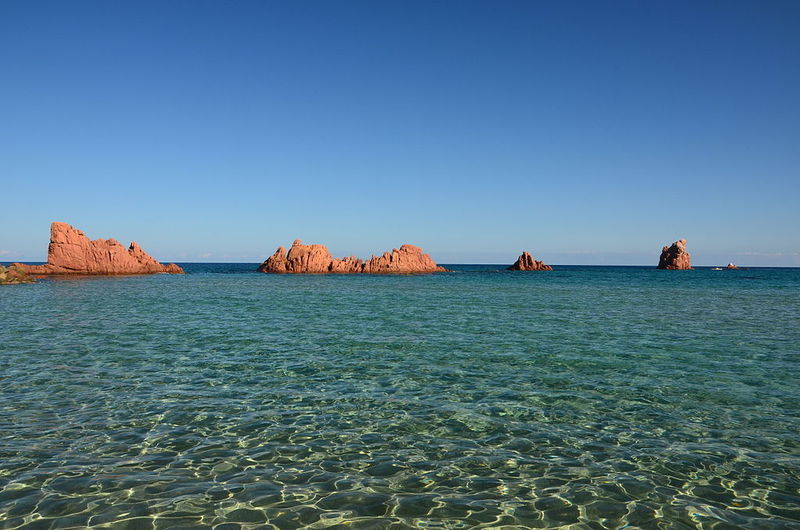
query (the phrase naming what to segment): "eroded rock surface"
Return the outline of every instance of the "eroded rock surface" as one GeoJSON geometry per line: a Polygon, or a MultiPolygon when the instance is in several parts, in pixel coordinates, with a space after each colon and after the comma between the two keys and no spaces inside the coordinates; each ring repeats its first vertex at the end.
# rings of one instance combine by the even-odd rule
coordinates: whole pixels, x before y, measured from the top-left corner
{"type": "Polygon", "coordinates": [[[163,265],[148,254],[134,241],[126,248],[114,239],[103,239],[91,240],[81,231],[65,223],[54,221],[51,225],[51,233],[47,264],[43,265],[33,265],[15,264],[30,274],[65,274],[110,275],[168,273],[183,273],[182,269],[176,264],[163,265]]]}
{"type": "Polygon", "coordinates": [[[342,258],[333,258],[326,246],[318,244],[305,245],[299,240],[295,240],[288,253],[284,247],[279,247],[275,254],[269,258],[258,268],[258,272],[273,273],[327,273],[350,274],[358,273],[377,274],[415,274],[447,271],[439,266],[417,246],[406,244],[380,256],[374,256],[365,262],[353,256],[342,258]]]}
{"type": "Polygon", "coordinates": [[[682,239],[675,242],[670,246],[663,246],[659,261],[658,269],[679,270],[686,270],[691,269],[690,255],[686,249],[686,240],[682,239]]]}

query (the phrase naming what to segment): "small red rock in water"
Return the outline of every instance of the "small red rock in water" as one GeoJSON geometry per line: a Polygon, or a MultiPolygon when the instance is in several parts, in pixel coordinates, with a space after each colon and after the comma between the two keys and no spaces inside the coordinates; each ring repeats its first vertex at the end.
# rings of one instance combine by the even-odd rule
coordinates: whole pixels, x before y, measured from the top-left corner
{"type": "Polygon", "coordinates": [[[507,270],[524,271],[549,271],[553,270],[552,267],[546,264],[542,261],[536,260],[527,252],[523,252],[515,263],[507,268],[507,270]]]}
{"type": "Polygon", "coordinates": [[[407,244],[377,257],[373,257],[365,262],[352,256],[340,259],[334,258],[323,244],[303,245],[300,240],[295,240],[288,254],[284,247],[279,247],[275,254],[269,258],[258,268],[258,272],[273,273],[328,273],[351,274],[357,273],[380,274],[415,274],[447,271],[439,266],[417,246],[407,244]]]}
{"type": "Polygon", "coordinates": [[[682,239],[675,242],[670,246],[664,246],[659,260],[658,269],[679,270],[687,270],[692,269],[690,259],[690,255],[686,250],[686,240],[682,239]]]}
{"type": "Polygon", "coordinates": [[[167,273],[179,274],[184,272],[177,264],[163,265],[149,255],[134,241],[127,249],[114,239],[103,239],[91,240],[81,231],[65,223],[53,222],[51,226],[51,235],[46,265],[31,265],[17,264],[30,274],[66,274],[111,275],[167,273]]]}

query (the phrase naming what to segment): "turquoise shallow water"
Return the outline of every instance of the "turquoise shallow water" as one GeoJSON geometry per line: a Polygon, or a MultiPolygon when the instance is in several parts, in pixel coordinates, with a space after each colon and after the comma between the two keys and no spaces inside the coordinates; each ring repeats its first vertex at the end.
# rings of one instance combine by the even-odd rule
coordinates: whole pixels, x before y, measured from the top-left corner
{"type": "Polygon", "coordinates": [[[55,280],[0,289],[0,528],[454,528],[800,528],[800,269],[660,271],[648,268],[564,267],[549,273],[511,273],[464,266],[457,272],[424,276],[274,276],[246,272],[255,265],[187,265],[187,275],[55,280]]]}

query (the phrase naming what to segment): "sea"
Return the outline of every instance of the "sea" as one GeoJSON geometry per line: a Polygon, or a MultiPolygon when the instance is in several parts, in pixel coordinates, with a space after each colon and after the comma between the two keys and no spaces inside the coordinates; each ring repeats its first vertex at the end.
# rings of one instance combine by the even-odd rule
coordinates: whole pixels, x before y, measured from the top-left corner
{"type": "Polygon", "coordinates": [[[492,265],[446,265],[452,272],[424,275],[270,275],[253,272],[258,264],[184,264],[187,275],[51,278],[30,285],[0,286],[0,529],[101,528],[128,529],[364,529],[559,528],[582,529],[800,529],[800,268],[664,271],[649,267],[556,266],[553,272],[511,272],[492,265]]]}

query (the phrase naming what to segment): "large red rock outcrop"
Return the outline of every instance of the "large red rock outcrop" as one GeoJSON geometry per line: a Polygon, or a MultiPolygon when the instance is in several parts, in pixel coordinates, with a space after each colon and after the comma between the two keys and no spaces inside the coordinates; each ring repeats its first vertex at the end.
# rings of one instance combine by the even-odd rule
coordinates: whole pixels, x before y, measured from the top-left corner
{"type": "Polygon", "coordinates": [[[418,247],[407,244],[377,257],[375,256],[365,262],[352,256],[340,259],[333,257],[323,244],[303,245],[300,240],[295,240],[288,254],[284,247],[279,247],[274,255],[269,258],[258,268],[258,272],[273,273],[330,273],[351,274],[356,273],[379,274],[413,274],[447,271],[438,265],[418,247]]]}
{"type": "Polygon", "coordinates": [[[675,242],[670,246],[663,246],[659,261],[658,269],[679,270],[685,270],[692,269],[690,259],[690,255],[686,250],[686,240],[682,239],[675,242]]]}
{"type": "Polygon", "coordinates": [[[103,239],[91,240],[81,231],[65,223],[53,222],[51,226],[51,233],[47,264],[38,266],[17,264],[30,274],[62,274],[113,275],[169,273],[183,273],[182,269],[176,264],[163,265],[149,255],[134,241],[126,248],[114,239],[103,239]]]}
{"type": "Polygon", "coordinates": [[[527,252],[523,252],[515,263],[507,268],[507,270],[522,271],[549,271],[553,270],[552,267],[546,264],[542,261],[536,260],[527,252]]]}

